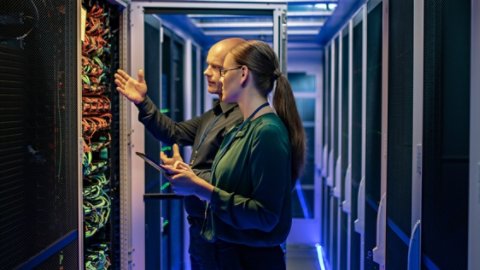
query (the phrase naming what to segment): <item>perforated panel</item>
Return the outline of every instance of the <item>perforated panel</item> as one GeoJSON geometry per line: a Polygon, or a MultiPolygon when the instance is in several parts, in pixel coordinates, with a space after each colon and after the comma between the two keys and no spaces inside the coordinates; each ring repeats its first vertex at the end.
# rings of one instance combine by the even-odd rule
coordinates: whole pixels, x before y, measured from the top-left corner
{"type": "Polygon", "coordinates": [[[413,0],[401,0],[399,1],[390,1],[389,12],[389,56],[388,79],[388,124],[389,128],[388,137],[387,191],[387,214],[390,220],[387,230],[387,265],[397,266],[401,268],[407,268],[408,239],[410,235],[411,211],[411,199],[412,181],[411,177],[412,157],[413,83],[413,0]]]}
{"type": "Polygon", "coordinates": [[[470,1],[438,0],[425,0],[425,52],[424,111],[422,217],[422,255],[427,257],[430,261],[423,260],[422,264],[432,263],[441,269],[467,269],[468,215],[469,134],[470,130],[469,124],[470,72],[470,1]]]}
{"type": "MultiPolygon", "coordinates": [[[[340,179],[336,180],[342,182],[340,191],[341,195],[340,205],[345,199],[345,177],[348,164],[348,124],[349,118],[348,113],[349,109],[348,106],[349,68],[349,35],[352,33],[348,33],[342,35],[342,87],[338,90],[342,92],[341,105],[341,129],[340,138],[341,148],[340,179]]],[[[348,223],[347,214],[341,210],[341,220],[340,224],[341,242],[339,265],[339,269],[345,269],[347,261],[347,249],[348,223]]]]}
{"type": "Polygon", "coordinates": [[[382,94],[381,90],[382,74],[382,14],[383,4],[380,3],[368,13],[367,18],[367,83],[366,124],[366,160],[365,177],[366,183],[365,188],[366,196],[365,219],[365,269],[377,269],[378,265],[373,260],[373,255],[371,251],[375,247],[376,231],[376,220],[378,204],[380,200],[380,170],[381,166],[380,161],[381,139],[381,108],[382,94]]]}
{"type": "MultiPolygon", "coordinates": [[[[76,174],[78,170],[76,124],[77,109],[76,104],[76,8],[72,1],[1,1],[0,6],[3,22],[7,21],[7,31],[1,31],[0,62],[0,145],[0,243],[0,264],[3,269],[12,269],[33,259],[36,254],[42,254],[50,245],[70,232],[77,229],[78,208],[77,197],[78,191],[76,174]]],[[[63,267],[77,269],[78,251],[66,254],[63,267]]],[[[70,242],[71,247],[75,250],[76,243],[70,242]]]]}
{"type": "MultiPolygon", "coordinates": [[[[352,191],[351,206],[352,222],[358,218],[357,207],[358,192],[361,179],[361,147],[362,125],[362,50],[363,34],[362,32],[364,23],[363,21],[354,26],[353,31],[353,66],[352,77],[353,81],[352,98],[352,168],[352,191]]],[[[351,233],[351,269],[359,269],[360,251],[360,238],[358,233],[351,233]]]]}
{"type": "Polygon", "coordinates": [[[0,168],[1,172],[0,177],[0,240],[0,265],[13,266],[22,260],[12,258],[26,258],[29,253],[27,247],[27,239],[29,235],[28,218],[29,207],[28,202],[29,193],[28,176],[26,172],[28,156],[25,150],[27,129],[25,121],[28,115],[28,109],[25,102],[27,98],[27,88],[26,81],[27,71],[26,58],[22,49],[0,46],[0,168]]]}

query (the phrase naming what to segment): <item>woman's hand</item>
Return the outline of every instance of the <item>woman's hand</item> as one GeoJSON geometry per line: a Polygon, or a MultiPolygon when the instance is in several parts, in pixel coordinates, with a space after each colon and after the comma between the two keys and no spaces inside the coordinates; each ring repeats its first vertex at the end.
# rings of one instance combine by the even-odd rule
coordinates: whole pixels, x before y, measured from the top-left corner
{"type": "Polygon", "coordinates": [[[172,149],[172,157],[169,157],[163,152],[164,151],[160,152],[160,158],[163,164],[165,165],[169,165],[174,166],[175,162],[179,161],[182,162],[183,162],[183,158],[181,156],[179,152],[179,147],[177,144],[173,144],[172,149]]]}
{"type": "Polygon", "coordinates": [[[188,164],[180,161],[176,161],[174,165],[160,165],[171,175],[167,179],[169,180],[171,185],[174,192],[178,194],[187,196],[194,195],[198,197],[203,200],[209,201],[214,188],[211,184],[197,176],[193,171],[188,164]]]}
{"type": "Polygon", "coordinates": [[[120,69],[118,69],[114,76],[115,76],[115,82],[117,86],[117,90],[128,99],[134,103],[137,104],[144,100],[147,92],[147,86],[144,77],[144,71],[139,69],[137,76],[137,81],[124,71],[120,69]]]}

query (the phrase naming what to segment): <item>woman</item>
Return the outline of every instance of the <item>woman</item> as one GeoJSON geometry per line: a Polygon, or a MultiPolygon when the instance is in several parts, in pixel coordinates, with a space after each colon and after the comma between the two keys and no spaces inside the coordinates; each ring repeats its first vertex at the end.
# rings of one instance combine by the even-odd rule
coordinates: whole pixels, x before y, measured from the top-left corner
{"type": "Polygon", "coordinates": [[[207,202],[207,206],[202,234],[205,239],[215,243],[217,258],[222,269],[286,269],[284,255],[280,246],[286,239],[291,226],[291,192],[294,182],[299,176],[303,168],[305,157],[305,135],[288,79],[280,71],[278,61],[274,52],[266,43],[259,41],[248,41],[237,46],[226,56],[221,74],[222,87],[222,101],[232,103],[237,102],[244,119],[243,123],[227,133],[213,163],[211,184],[197,177],[184,162],[174,167],[167,167],[173,174],[170,180],[175,192],[185,195],[194,195],[207,202]],[[267,96],[273,89],[276,84],[273,102],[274,109],[267,103],[267,96]]]}

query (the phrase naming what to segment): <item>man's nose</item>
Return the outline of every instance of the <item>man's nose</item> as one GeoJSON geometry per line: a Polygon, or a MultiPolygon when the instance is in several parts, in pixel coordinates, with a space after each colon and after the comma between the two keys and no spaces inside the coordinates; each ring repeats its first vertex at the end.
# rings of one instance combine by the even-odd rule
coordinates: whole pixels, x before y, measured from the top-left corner
{"type": "Polygon", "coordinates": [[[209,67],[208,67],[204,70],[203,74],[206,76],[212,76],[211,68],[209,67]]]}

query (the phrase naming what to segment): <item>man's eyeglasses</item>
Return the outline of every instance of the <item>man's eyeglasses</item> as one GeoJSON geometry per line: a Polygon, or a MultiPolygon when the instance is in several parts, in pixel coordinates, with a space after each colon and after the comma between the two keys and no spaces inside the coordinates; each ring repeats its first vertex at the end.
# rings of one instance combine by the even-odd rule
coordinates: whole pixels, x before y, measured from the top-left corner
{"type": "Polygon", "coordinates": [[[209,70],[211,70],[216,73],[217,72],[221,72],[219,71],[223,68],[222,67],[214,64],[210,64],[206,63],[205,73],[206,72],[209,70]]]}
{"type": "Polygon", "coordinates": [[[220,77],[224,77],[228,71],[234,70],[242,68],[241,64],[240,66],[238,66],[234,68],[224,69],[220,69],[220,77]]]}

